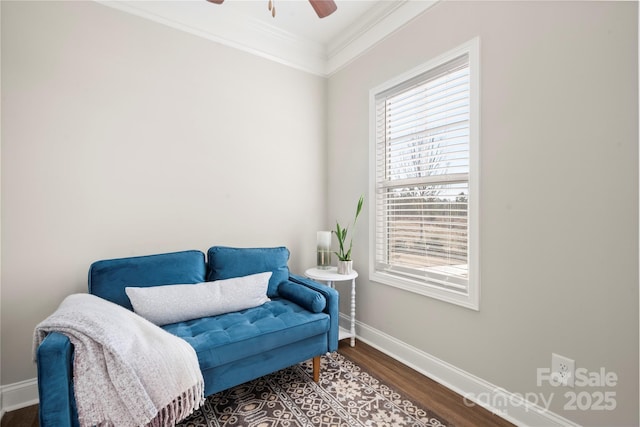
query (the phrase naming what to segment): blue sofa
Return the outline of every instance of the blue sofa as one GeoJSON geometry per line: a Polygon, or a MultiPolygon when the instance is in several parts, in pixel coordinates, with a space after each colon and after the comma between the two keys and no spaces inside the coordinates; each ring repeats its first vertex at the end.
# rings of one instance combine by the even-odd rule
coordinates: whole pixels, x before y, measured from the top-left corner
{"type": "MultiPolygon", "coordinates": [[[[216,246],[209,249],[206,255],[198,250],[98,261],[90,266],[88,289],[90,293],[130,309],[132,305],[125,291],[126,286],[147,287],[174,284],[194,284],[250,275],[267,271],[273,272],[268,283],[267,296],[272,300],[254,308],[165,325],[162,328],[184,339],[195,348],[204,379],[206,396],[226,389],[309,359],[314,359],[314,380],[319,380],[319,355],[338,350],[338,295],[335,290],[302,277],[290,274],[288,267],[289,252],[287,248],[233,248],[216,246]]],[[[48,334],[37,349],[37,359],[40,427],[78,426],[73,387],[73,346],[65,335],[54,332],[48,334]]]]}

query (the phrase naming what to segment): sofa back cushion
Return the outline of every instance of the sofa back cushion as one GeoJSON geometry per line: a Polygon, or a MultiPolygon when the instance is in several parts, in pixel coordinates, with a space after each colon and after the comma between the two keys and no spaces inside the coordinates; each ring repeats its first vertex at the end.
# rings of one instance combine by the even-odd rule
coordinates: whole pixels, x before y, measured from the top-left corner
{"type": "Polygon", "coordinates": [[[207,256],[208,269],[207,280],[212,281],[245,276],[268,271],[272,272],[267,292],[267,297],[272,298],[278,296],[277,290],[280,283],[286,282],[289,277],[288,261],[290,253],[286,247],[261,248],[238,248],[219,246],[209,248],[207,256]]]}
{"type": "Polygon", "coordinates": [[[129,286],[142,287],[156,286],[172,284],[195,284],[205,281],[206,269],[205,256],[201,251],[192,250],[170,253],[96,261],[89,268],[89,293],[93,294],[132,310],[132,306],[125,292],[125,288],[129,286]]]}

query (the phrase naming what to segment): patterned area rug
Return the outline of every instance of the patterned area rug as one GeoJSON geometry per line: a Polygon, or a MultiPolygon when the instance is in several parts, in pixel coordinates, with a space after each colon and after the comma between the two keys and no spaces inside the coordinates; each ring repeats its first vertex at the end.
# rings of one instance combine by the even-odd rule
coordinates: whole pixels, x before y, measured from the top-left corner
{"type": "Polygon", "coordinates": [[[338,352],[322,357],[320,383],[313,382],[311,361],[288,368],[208,397],[204,405],[177,426],[184,427],[295,427],[412,426],[442,427],[451,425],[430,411],[419,407],[375,378],[338,352]]]}

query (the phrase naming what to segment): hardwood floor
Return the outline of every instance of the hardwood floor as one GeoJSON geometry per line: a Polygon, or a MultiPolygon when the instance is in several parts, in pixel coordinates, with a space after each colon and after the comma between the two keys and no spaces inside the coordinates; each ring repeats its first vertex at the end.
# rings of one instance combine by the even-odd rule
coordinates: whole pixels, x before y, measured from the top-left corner
{"type": "MultiPolygon", "coordinates": [[[[505,426],[514,425],[479,406],[470,407],[465,405],[462,397],[443,386],[368,345],[358,340],[355,347],[350,347],[347,340],[342,340],[339,346],[339,352],[352,360],[367,371],[420,406],[431,410],[458,427],[505,426]]],[[[3,416],[0,427],[38,427],[38,407],[36,405],[7,413],[3,416]]]]}
{"type": "Polygon", "coordinates": [[[34,405],[28,407],[13,411],[8,412],[3,415],[1,422],[1,427],[39,427],[38,416],[38,405],[34,405]]]}

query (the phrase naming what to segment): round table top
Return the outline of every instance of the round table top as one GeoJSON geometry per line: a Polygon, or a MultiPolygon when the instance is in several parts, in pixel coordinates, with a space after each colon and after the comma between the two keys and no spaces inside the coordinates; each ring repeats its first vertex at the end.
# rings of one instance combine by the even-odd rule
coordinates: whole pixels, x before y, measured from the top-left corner
{"type": "Polygon", "coordinates": [[[305,276],[306,276],[314,280],[331,281],[342,281],[355,279],[358,275],[357,271],[353,270],[350,274],[337,274],[337,267],[333,266],[326,270],[317,268],[317,267],[310,268],[305,271],[305,276]]]}

